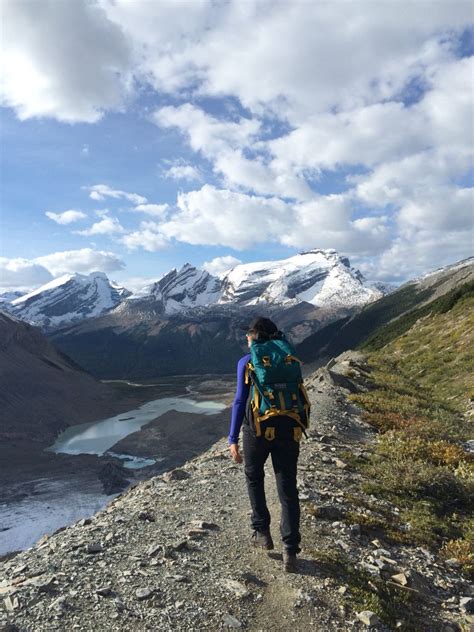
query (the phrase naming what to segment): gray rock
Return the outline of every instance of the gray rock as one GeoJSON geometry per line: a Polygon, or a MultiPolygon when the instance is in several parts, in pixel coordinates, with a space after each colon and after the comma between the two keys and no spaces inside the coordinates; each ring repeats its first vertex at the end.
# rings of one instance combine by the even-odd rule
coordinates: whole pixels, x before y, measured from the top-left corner
{"type": "Polygon", "coordinates": [[[191,475],[186,471],[182,469],[177,468],[163,474],[163,479],[168,482],[183,480],[190,478],[191,475]]]}
{"type": "Polygon", "coordinates": [[[372,626],[379,625],[380,621],[377,615],[371,611],[368,610],[359,612],[356,616],[363,623],[368,626],[372,626]]]}
{"type": "Polygon", "coordinates": [[[147,522],[155,522],[155,517],[150,511],[144,510],[145,511],[140,511],[137,516],[139,520],[141,520],[147,522]]]}
{"type": "Polygon", "coordinates": [[[103,545],[99,542],[93,542],[95,543],[91,543],[86,546],[86,552],[89,554],[94,554],[99,553],[103,551],[103,545]]]}
{"type": "Polygon", "coordinates": [[[241,629],[243,626],[241,622],[237,618],[230,614],[226,614],[224,617],[223,621],[224,625],[233,629],[241,629]]]}
{"type": "Polygon", "coordinates": [[[37,588],[39,592],[46,593],[53,592],[56,588],[54,581],[56,577],[52,576],[41,576],[41,577],[33,579],[31,583],[37,588]]]}
{"type": "Polygon", "coordinates": [[[247,588],[240,582],[233,579],[224,579],[223,582],[224,587],[225,587],[239,598],[243,598],[248,596],[249,592],[247,588]]]}
{"type": "Polygon", "coordinates": [[[112,590],[111,585],[105,585],[100,587],[95,590],[96,594],[100,595],[101,596],[108,596],[111,594],[112,590]]]}
{"type": "Polygon", "coordinates": [[[140,588],[135,591],[135,595],[138,600],[145,600],[152,596],[154,592],[154,589],[150,588],[140,588]]]}
{"type": "Polygon", "coordinates": [[[180,574],[168,574],[170,575],[166,575],[166,578],[170,579],[178,583],[187,583],[190,581],[188,577],[184,575],[180,574]]]}
{"type": "Polygon", "coordinates": [[[194,528],[206,530],[216,530],[219,528],[217,524],[200,520],[192,520],[191,523],[191,527],[194,528]]]}
{"type": "Polygon", "coordinates": [[[462,610],[469,614],[474,614],[474,598],[470,597],[462,597],[460,600],[460,606],[461,610],[462,610]]]}
{"type": "Polygon", "coordinates": [[[51,608],[55,608],[59,610],[66,610],[69,606],[67,599],[65,596],[60,596],[52,602],[50,606],[51,608]]]}
{"type": "Polygon", "coordinates": [[[340,520],[344,517],[345,513],[340,507],[334,504],[328,504],[316,507],[316,517],[320,519],[333,521],[340,520]]]}

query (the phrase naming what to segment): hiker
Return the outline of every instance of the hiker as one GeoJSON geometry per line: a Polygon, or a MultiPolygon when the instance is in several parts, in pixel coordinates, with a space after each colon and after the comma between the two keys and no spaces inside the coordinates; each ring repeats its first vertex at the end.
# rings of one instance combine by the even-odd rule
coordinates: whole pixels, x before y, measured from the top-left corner
{"type": "Polygon", "coordinates": [[[270,531],[271,517],[266,504],[264,484],[264,465],[270,453],[281,506],[280,532],[284,548],[283,555],[284,569],[288,572],[297,572],[297,555],[300,551],[300,510],[297,486],[297,464],[301,434],[308,425],[310,404],[302,382],[300,362],[293,354],[293,349],[284,335],[270,318],[258,317],[247,328],[246,335],[250,352],[239,359],[237,367],[237,388],[233,403],[229,439],[230,454],[235,463],[243,463],[238,444],[241,426],[243,426],[243,449],[245,477],[252,510],[251,525],[253,529],[252,542],[255,547],[271,550],[274,546],[270,531]]]}

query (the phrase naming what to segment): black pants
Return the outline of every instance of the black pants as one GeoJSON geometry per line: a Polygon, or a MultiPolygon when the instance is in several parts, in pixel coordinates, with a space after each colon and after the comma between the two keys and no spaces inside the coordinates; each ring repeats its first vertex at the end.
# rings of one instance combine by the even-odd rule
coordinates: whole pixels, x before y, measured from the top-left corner
{"type": "Polygon", "coordinates": [[[252,509],[251,523],[254,530],[260,531],[268,529],[270,525],[271,519],[266,502],[264,483],[264,465],[269,454],[271,455],[281,507],[280,531],[284,547],[292,554],[300,552],[299,544],[301,540],[299,529],[300,511],[297,484],[297,462],[299,454],[299,443],[291,439],[278,439],[268,440],[263,437],[256,437],[249,425],[243,424],[243,440],[244,466],[248,492],[252,509]]]}

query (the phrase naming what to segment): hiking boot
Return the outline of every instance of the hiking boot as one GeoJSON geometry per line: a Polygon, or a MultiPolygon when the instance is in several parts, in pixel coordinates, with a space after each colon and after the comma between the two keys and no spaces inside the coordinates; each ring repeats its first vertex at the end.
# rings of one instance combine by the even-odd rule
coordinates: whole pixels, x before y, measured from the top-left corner
{"type": "Polygon", "coordinates": [[[275,547],[269,530],[263,531],[259,531],[255,530],[252,535],[252,545],[257,548],[263,548],[261,549],[271,550],[275,547]]]}
{"type": "Polygon", "coordinates": [[[288,551],[283,551],[283,563],[285,572],[292,573],[297,573],[297,559],[296,554],[289,553],[288,551]]]}

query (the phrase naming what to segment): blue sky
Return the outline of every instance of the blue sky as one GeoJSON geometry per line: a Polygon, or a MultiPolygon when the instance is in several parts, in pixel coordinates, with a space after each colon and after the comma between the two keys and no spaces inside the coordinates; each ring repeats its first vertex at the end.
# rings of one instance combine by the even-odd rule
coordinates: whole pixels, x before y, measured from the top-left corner
{"type": "Polygon", "coordinates": [[[65,272],[101,270],[132,288],[188,262],[218,274],[239,262],[283,258],[311,248],[336,248],[372,279],[399,282],[472,254],[473,235],[472,168],[473,131],[472,126],[472,5],[467,2],[436,3],[428,16],[423,2],[353,3],[216,2],[206,0],[149,2],[98,1],[6,0],[2,5],[4,78],[1,87],[1,178],[0,289],[31,288],[65,272]]]}

